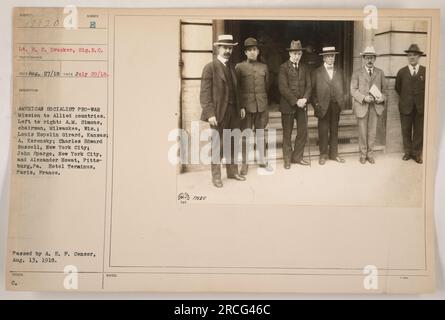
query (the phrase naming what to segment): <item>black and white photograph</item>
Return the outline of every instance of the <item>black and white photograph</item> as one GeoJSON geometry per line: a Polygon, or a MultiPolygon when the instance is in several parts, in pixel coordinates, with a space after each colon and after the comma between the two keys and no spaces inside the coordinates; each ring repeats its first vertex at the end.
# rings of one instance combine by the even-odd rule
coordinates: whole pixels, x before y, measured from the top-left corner
{"type": "Polygon", "coordinates": [[[209,203],[325,205],[423,206],[424,176],[424,113],[428,108],[425,98],[429,60],[428,20],[387,19],[375,21],[304,20],[181,20],[181,135],[180,166],[178,177],[178,201],[185,204],[192,193],[201,196],[209,203]]]}

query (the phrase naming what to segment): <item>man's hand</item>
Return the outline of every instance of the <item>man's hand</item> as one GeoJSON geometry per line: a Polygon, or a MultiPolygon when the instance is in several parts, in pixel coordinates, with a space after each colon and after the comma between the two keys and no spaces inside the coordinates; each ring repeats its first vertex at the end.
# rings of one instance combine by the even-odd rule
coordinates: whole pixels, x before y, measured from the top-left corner
{"type": "Polygon", "coordinates": [[[374,102],[374,97],[370,95],[366,95],[364,99],[365,102],[368,103],[374,102]]]}
{"type": "Polygon", "coordinates": [[[246,115],[246,111],[245,108],[241,108],[240,113],[241,120],[242,119],[244,119],[246,115]]]}
{"type": "Polygon", "coordinates": [[[375,98],[375,102],[379,104],[384,102],[384,98],[385,97],[382,96],[378,97],[376,100],[375,98]]]}
{"type": "Polygon", "coordinates": [[[217,126],[217,121],[215,116],[211,117],[208,119],[209,124],[212,126],[217,126]]]}
{"type": "Polygon", "coordinates": [[[297,106],[301,108],[304,108],[307,102],[307,99],[305,98],[300,98],[302,99],[298,99],[297,102],[297,106]]]}

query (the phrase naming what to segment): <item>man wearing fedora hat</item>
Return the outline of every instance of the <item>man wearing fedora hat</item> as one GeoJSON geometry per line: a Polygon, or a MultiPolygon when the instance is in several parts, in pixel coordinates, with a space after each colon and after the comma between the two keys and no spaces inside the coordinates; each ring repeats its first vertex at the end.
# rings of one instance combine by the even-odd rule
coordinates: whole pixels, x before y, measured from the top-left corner
{"type": "MultiPolygon", "coordinates": [[[[272,172],[272,168],[265,159],[265,146],[264,131],[268,122],[268,101],[267,92],[269,85],[269,73],[267,65],[258,61],[259,50],[256,38],[247,38],[244,42],[244,52],[246,56],[246,60],[237,64],[235,68],[238,82],[239,100],[241,111],[241,130],[251,129],[256,131],[257,148],[259,156],[258,162],[260,167],[272,172]]],[[[241,175],[247,175],[248,170],[247,153],[250,149],[243,141],[242,152],[242,158],[241,175]]]]}
{"type": "Polygon", "coordinates": [[[323,166],[328,158],[341,163],[346,161],[338,155],[338,127],[341,109],[342,111],[345,106],[344,86],[343,73],[338,67],[334,65],[336,55],[340,53],[333,47],[323,47],[320,54],[323,58],[324,63],[312,72],[312,97],[311,99],[315,115],[318,119],[319,150],[320,150],[319,164],[323,166]]]}
{"type": "Polygon", "coordinates": [[[419,65],[419,59],[423,53],[417,44],[412,44],[406,51],[409,64],[398,71],[395,84],[395,89],[399,96],[399,108],[402,132],[404,153],[403,160],[407,161],[412,158],[419,164],[423,162],[422,158],[423,140],[424,109],[425,87],[425,81],[426,67],[419,65]]]}
{"type": "Polygon", "coordinates": [[[387,87],[384,71],[374,66],[377,55],[373,46],[369,46],[360,54],[365,62],[364,66],[354,72],[351,79],[350,90],[353,100],[353,110],[358,120],[359,138],[360,163],[365,164],[367,159],[371,165],[375,163],[373,152],[377,130],[377,125],[378,117],[381,116],[384,110],[384,103],[386,99],[385,95],[387,87]]]}
{"type": "Polygon", "coordinates": [[[279,108],[281,113],[283,132],[283,148],[284,168],[289,170],[291,162],[303,165],[309,165],[309,163],[303,159],[304,149],[307,139],[307,127],[306,106],[311,94],[311,82],[310,73],[308,67],[300,61],[302,54],[303,48],[300,41],[292,40],[289,48],[285,49],[289,52],[289,59],[280,66],[279,77],[279,90],[281,95],[279,108]],[[292,133],[295,119],[297,123],[297,136],[296,136],[293,151],[292,148],[292,133]]]}
{"type": "Polygon", "coordinates": [[[227,178],[243,181],[246,179],[238,173],[237,157],[231,135],[228,135],[226,130],[232,130],[240,127],[240,117],[241,113],[238,102],[237,91],[237,81],[235,71],[229,60],[232,53],[233,47],[237,45],[233,40],[232,35],[220,35],[214,45],[217,51],[217,57],[205,66],[202,73],[200,96],[200,101],[202,109],[201,120],[208,122],[213,130],[212,135],[212,161],[211,165],[212,181],[215,187],[221,188],[223,185],[221,179],[221,168],[220,161],[224,155],[226,162],[227,178]],[[215,152],[220,154],[215,156],[215,152]]]}

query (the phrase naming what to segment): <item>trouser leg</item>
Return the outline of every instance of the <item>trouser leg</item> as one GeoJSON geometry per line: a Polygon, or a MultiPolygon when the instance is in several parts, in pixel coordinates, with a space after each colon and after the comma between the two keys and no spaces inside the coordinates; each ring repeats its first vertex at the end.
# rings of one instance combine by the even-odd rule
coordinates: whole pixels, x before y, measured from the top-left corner
{"type": "Polygon", "coordinates": [[[329,127],[329,121],[330,113],[329,108],[326,114],[325,114],[323,118],[319,118],[318,121],[318,128],[319,142],[320,158],[327,158],[328,152],[329,127]]]}
{"type": "Polygon", "coordinates": [[[212,178],[215,179],[221,179],[221,161],[223,153],[222,144],[222,128],[217,126],[211,126],[212,131],[211,144],[212,145],[211,152],[211,170],[212,178]]]}
{"type": "Polygon", "coordinates": [[[225,122],[225,129],[228,130],[225,139],[224,144],[227,144],[228,147],[224,148],[226,163],[226,171],[228,177],[238,174],[238,158],[239,146],[240,140],[239,142],[236,135],[232,135],[228,133],[233,133],[233,130],[240,130],[240,119],[238,115],[234,112],[232,106],[232,112],[228,116],[225,122]]]}
{"type": "Polygon", "coordinates": [[[268,112],[267,110],[265,111],[256,113],[255,118],[254,124],[255,130],[256,145],[258,152],[259,157],[258,158],[258,163],[260,164],[264,164],[267,162],[266,157],[266,144],[265,129],[267,125],[268,121],[268,112]]]}
{"type": "Polygon", "coordinates": [[[297,162],[301,161],[303,158],[305,145],[307,140],[307,126],[306,113],[305,109],[299,108],[297,108],[296,116],[297,124],[297,135],[295,140],[294,149],[292,155],[292,161],[297,162]]]}
{"type": "Polygon", "coordinates": [[[250,160],[254,159],[253,154],[254,153],[250,154],[254,149],[254,145],[252,144],[252,140],[253,136],[250,135],[254,133],[252,132],[251,131],[249,135],[246,134],[247,130],[252,130],[253,128],[253,123],[252,118],[254,114],[252,113],[246,113],[246,117],[242,120],[241,125],[241,129],[246,135],[246,137],[243,136],[242,143],[242,162],[243,166],[247,166],[247,165],[250,161],[250,160]]]}
{"type": "Polygon", "coordinates": [[[340,111],[339,107],[337,103],[332,103],[331,101],[329,109],[330,108],[331,109],[329,125],[329,155],[330,159],[335,159],[338,155],[338,130],[340,111]]]}
{"type": "Polygon", "coordinates": [[[373,157],[373,152],[375,144],[377,129],[377,124],[378,116],[374,105],[370,105],[368,112],[369,117],[368,122],[368,135],[367,156],[369,157],[373,157]]]}
{"type": "Polygon", "coordinates": [[[410,155],[413,153],[412,150],[412,138],[413,116],[413,112],[409,114],[400,114],[401,125],[403,142],[404,152],[406,154],[410,155]]]}
{"type": "Polygon", "coordinates": [[[282,146],[283,150],[283,157],[285,161],[290,161],[292,150],[291,140],[294,122],[294,114],[282,114],[281,121],[282,119],[283,137],[283,142],[282,146]]]}
{"type": "Polygon", "coordinates": [[[416,157],[422,157],[423,145],[423,141],[424,119],[424,115],[420,114],[416,111],[414,116],[413,127],[413,143],[412,147],[413,151],[413,155],[416,157]]]}
{"type": "Polygon", "coordinates": [[[368,133],[367,135],[368,129],[368,123],[369,111],[364,117],[360,118],[358,118],[358,122],[359,140],[359,146],[360,156],[361,158],[365,158],[367,157],[368,133]]]}

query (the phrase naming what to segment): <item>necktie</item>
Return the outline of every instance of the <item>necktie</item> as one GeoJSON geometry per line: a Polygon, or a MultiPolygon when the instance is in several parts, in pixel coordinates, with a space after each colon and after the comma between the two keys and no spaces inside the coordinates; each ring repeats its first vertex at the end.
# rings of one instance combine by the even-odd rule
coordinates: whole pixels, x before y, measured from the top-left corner
{"type": "Polygon", "coordinates": [[[326,66],[327,70],[333,70],[333,66],[327,66],[327,68],[326,66]]]}
{"type": "Polygon", "coordinates": [[[370,68],[369,67],[368,71],[370,78],[372,75],[372,69],[370,68]]]}
{"type": "Polygon", "coordinates": [[[415,67],[414,66],[413,73],[413,74],[411,75],[416,76],[417,72],[416,73],[417,68],[415,67]]]}

